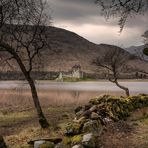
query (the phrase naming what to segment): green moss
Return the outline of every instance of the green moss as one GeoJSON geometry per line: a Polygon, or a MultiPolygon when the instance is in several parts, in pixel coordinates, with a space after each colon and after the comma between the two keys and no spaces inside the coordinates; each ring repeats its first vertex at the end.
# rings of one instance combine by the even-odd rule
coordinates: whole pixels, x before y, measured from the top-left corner
{"type": "Polygon", "coordinates": [[[63,139],[62,143],[66,145],[72,145],[81,143],[83,136],[83,134],[78,134],[80,135],[69,136],[65,136],[63,139]]]}
{"type": "Polygon", "coordinates": [[[38,147],[40,148],[54,148],[55,144],[54,146],[54,143],[50,142],[45,142],[38,147]]]}
{"type": "Polygon", "coordinates": [[[77,144],[81,143],[83,136],[81,133],[80,135],[76,135],[71,138],[72,144],[77,144]]]}
{"type": "Polygon", "coordinates": [[[3,115],[4,114],[0,114],[0,126],[7,125],[9,125],[20,122],[21,121],[25,121],[25,120],[30,118],[34,116],[34,113],[32,112],[18,112],[14,113],[11,113],[3,115]]]}
{"type": "Polygon", "coordinates": [[[105,96],[98,97],[91,99],[89,103],[93,104],[98,105],[99,110],[99,114],[102,116],[109,116],[111,118],[116,121],[116,120],[125,119],[126,117],[130,115],[130,113],[139,108],[146,107],[148,106],[148,95],[142,94],[142,95],[126,97],[116,97],[108,95],[103,95],[105,96]]]}
{"type": "Polygon", "coordinates": [[[82,124],[73,122],[71,124],[70,122],[66,128],[66,133],[64,134],[69,135],[76,135],[81,133],[82,124]]]}
{"type": "Polygon", "coordinates": [[[62,143],[66,145],[68,145],[72,143],[72,139],[71,136],[65,136],[63,139],[62,143]]]}

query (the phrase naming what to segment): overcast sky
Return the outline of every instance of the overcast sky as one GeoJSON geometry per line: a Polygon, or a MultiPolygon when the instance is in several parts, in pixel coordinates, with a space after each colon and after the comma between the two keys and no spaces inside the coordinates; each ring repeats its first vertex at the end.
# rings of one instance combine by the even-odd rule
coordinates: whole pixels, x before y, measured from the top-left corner
{"type": "Polygon", "coordinates": [[[134,45],[141,45],[143,42],[143,38],[140,36],[142,35],[144,31],[148,29],[148,13],[144,15],[131,18],[128,19],[125,27],[122,33],[120,35],[119,33],[120,27],[119,29],[117,17],[116,19],[111,19],[107,21],[103,18],[105,17],[100,16],[99,9],[94,3],[94,0],[48,0],[51,8],[52,9],[51,14],[53,21],[53,25],[57,27],[64,28],[64,29],[72,31],[93,42],[98,44],[103,43],[112,44],[117,45],[122,47],[126,47],[134,45]]]}

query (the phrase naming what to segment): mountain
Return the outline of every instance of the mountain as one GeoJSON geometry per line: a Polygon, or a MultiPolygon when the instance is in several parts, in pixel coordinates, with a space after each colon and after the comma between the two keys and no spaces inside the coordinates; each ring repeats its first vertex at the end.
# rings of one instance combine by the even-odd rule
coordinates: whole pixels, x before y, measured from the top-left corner
{"type": "MultiPolygon", "coordinates": [[[[123,49],[120,48],[112,45],[102,44],[95,44],[82,37],[75,33],[64,29],[53,27],[47,27],[46,30],[48,38],[48,42],[50,43],[50,48],[53,50],[59,51],[57,53],[51,54],[50,50],[45,50],[43,56],[41,60],[44,64],[44,69],[43,67],[42,71],[48,71],[59,72],[59,70],[64,71],[68,71],[76,64],[80,64],[83,71],[87,73],[95,73],[99,71],[100,72],[102,71],[101,68],[95,67],[97,66],[92,65],[92,61],[97,57],[101,57],[105,54],[110,52],[115,48],[117,48],[122,51],[125,56],[131,56],[131,54],[123,49]]],[[[145,62],[139,59],[134,57],[132,60],[128,60],[127,63],[129,65],[133,68],[142,71],[144,70],[148,72],[148,63],[145,62]]],[[[15,64],[12,66],[16,67],[15,64]]]]}
{"type": "Polygon", "coordinates": [[[132,46],[124,49],[130,53],[135,55],[141,58],[141,59],[148,60],[148,57],[143,54],[144,45],[140,45],[142,46],[132,46]]]}
{"type": "MultiPolygon", "coordinates": [[[[72,66],[76,64],[80,64],[82,68],[82,70],[88,73],[92,73],[96,72],[97,67],[93,65],[92,64],[93,59],[98,58],[96,57],[101,57],[105,54],[116,48],[123,51],[123,54],[125,54],[125,56],[131,56],[131,54],[123,49],[120,48],[116,46],[105,44],[95,44],[82,37],[75,33],[67,30],[54,27],[50,27],[48,30],[49,40],[51,47],[51,48],[59,50],[61,52],[58,54],[54,54],[51,58],[50,56],[49,58],[47,53],[47,58],[46,57],[43,59],[48,59],[49,60],[45,60],[46,65],[45,70],[52,71],[57,71],[61,70],[66,71],[70,70],[72,66]]],[[[147,63],[143,61],[138,58],[134,58],[133,60],[129,60],[127,64],[132,65],[133,68],[141,70],[147,70],[148,72],[148,63],[147,63]]]]}

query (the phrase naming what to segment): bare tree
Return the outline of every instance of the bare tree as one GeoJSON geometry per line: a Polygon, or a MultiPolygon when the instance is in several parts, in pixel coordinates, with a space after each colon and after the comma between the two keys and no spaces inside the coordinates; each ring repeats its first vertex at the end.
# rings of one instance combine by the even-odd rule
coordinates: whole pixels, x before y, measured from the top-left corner
{"type": "Polygon", "coordinates": [[[45,6],[45,1],[39,0],[0,0],[0,52],[8,56],[1,58],[3,64],[4,63],[11,64],[15,62],[18,66],[24,75],[26,80],[28,81],[31,91],[33,100],[37,113],[39,120],[39,122],[42,128],[47,128],[49,125],[42,111],[34,80],[32,76],[31,77],[31,72],[33,71],[36,66],[36,62],[40,56],[43,52],[44,49],[48,49],[50,48],[48,44],[47,43],[47,31],[45,25],[50,25],[50,18],[48,18],[45,11],[46,11],[45,6]]]}
{"type": "Polygon", "coordinates": [[[102,11],[102,15],[104,15],[107,19],[111,17],[119,17],[119,21],[118,23],[120,26],[120,31],[121,33],[123,29],[126,21],[128,17],[132,17],[136,15],[141,15],[145,13],[148,9],[148,0],[96,0],[96,5],[97,3],[99,7],[100,6],[102,11]]]}
{"type": "Polygon", "coordinates": [[[104,57],[100,58],[101,57],[96,58],[93,62],[94,65],[104,68],[108,73],[107,77],[110,82],[114,83],[120,88],[125,91],[127,97],[128,95],[129,97],[129,89],[127,87],[123,86],[120,84],[119,84],[118,80],[120,75],[124,70],[125,72],[126,67],[125,63],[127,62],[128,56],[124,54],[124,51],[116,47],[115,48],[105,54],[104,57]]]}

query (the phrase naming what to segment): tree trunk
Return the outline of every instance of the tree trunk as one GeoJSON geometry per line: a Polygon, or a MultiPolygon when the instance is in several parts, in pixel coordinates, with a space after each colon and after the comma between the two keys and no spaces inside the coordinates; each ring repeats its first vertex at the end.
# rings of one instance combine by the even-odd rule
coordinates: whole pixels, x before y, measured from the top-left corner
{"type": "Polygon", "coordinates": [[[39,118],[39,122],[42,128],[48,128],[49,126],[49,124],[43,113],[42,109],[41,108],[38,96],[36,89],[35,84],[32,78],[30,77],[28,77],[27,80],[30,86],[31,90],[32,96],[36,110],[39,118]]]}
{"type": "Polygon", "coordinates": [[[42,111],[39,100],[37,92],[34,81],[33,80],[30,75],[30,72],[27,71],[25,66],[22,61],[22,60],[14,49],[8,45],[2,42],[1,42],[0,46],[2,47],[0,48],[6,49],[3,51],[7,50],[6,51],[11,54],[18,64],[21,70],[29,84],[31,89],[32,97],[34,102],[35,108],[37,112],[39,120],[39,122],[42,128],[46,128],[50,126],[49,125],[46,118],[45,117],[42,111]]]}
{"type": "Polygon", "coordinates": [[[128,88],[119,84],[117,80],[115,80],[115,84],[120,88],[124,90],[126,94],[126,96],[129,96],[130,95],[129,90],[128,88]]]}
{"type": "Polygon", "coordinates": [[[46,128],[50,126],[49,125],[47,121],[47,120],[44,115],[40,104],[38,95],[36,89],[35,84],[31,77],[30,76],[28,80],[27,78],[27,80],[30,86],[33,100],[39,119],[39,122],[42,128],[46,128]]]}

